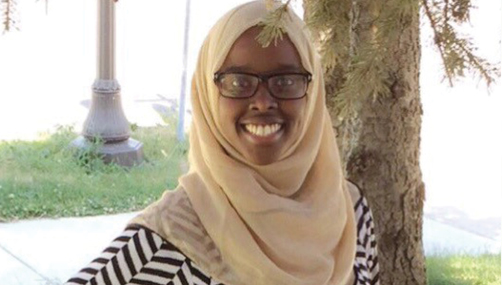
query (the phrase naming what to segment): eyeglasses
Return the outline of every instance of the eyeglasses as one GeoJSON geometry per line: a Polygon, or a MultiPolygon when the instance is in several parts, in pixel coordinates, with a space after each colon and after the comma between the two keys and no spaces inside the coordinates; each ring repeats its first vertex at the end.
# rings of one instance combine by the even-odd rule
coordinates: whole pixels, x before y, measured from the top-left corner
{"type": "Polygon", "coordinates": [[[312,78],[311,73],[284,73],[267,75],[263,75],[248,73],[242,73],[226,72],[218,73],[218,72],[214,74],[214,81],[223,97],[239,99],[249,98],[255,95],[259,87],[260,83],[265,82],[265,86],[270,94],[275,98],[283,100],[288,100],[299,99],[305,96],[307,91],[308,85],[312,78]]]}

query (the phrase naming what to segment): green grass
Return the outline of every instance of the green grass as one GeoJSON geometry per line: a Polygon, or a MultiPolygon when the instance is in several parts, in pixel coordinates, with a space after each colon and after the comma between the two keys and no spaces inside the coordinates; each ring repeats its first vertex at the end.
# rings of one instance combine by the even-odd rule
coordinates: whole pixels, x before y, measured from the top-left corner
{"type": "Polygon", "coordinates": [[[159,198],[165,189],[174,189],[177,185],[177,179],[181,172],[180,166],[186,158],[187,145],[176,142],[174,131],[164,126],[148,128],[135,128],[131,136],[144,144],[144,151],[147,161],[141,165],[130,169],[126,169],[113,164],[105,165],[90,152],[85,152],[79,156],[75,156],[75,149],[68,147],[70,142],[78,136],[70,127],[62,127],[52,134],[43,136],[39,141],[22,141],[0,142],[0,221],[7,221],[45,217],[84,216],[125,212],[139,210],[159,198]]]}
{"type": "Polygon", "coordinates": [[[501,255],[490,254],[478,255],[480,256],[460,255],[428,256],[426,261],[427,265],[427,270],[428,284],[433,285],[501,285],[501,255]]]}

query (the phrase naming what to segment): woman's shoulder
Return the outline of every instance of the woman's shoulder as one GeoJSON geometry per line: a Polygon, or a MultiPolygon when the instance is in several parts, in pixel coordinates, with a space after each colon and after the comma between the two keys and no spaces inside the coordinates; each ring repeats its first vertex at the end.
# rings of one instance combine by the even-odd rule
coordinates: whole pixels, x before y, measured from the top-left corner
{"type": "Polygon", "coordinates": [[[111,284],[115,285],[122,284],[202,284],[214,285],[220,284],[204,273],[184,254],[172,244],[153,231],[143,226],[132,224],[103,251],[100,256],[93,261],[65,283],[65,285],[74,285],[93,284],[98,285],[111,284]]]}
{"type": "Polygon", "coordinates": [[[353,207],[356,214],[356,220],[359,220],[360,218],[364,218],[368,219],[371,218],[371,213],[370,208],[368,202],[362,193],[359,187],[354,183],[348,180],[346,180],[347,188],[352,200],[353,207]]]}
{"type": "Polygon", "coordinates": [[[356,256],[354,264],[354,275],[356,276],[354,284],[379,284],[379,276],[378,253],[377,243],[374,230],[374,224],[372,214],[367,201],[358,187],[353,183],[347,180],[347,187],[351,196],[355,213],[355,216],[357,228],[357,239],[356,256]]]}

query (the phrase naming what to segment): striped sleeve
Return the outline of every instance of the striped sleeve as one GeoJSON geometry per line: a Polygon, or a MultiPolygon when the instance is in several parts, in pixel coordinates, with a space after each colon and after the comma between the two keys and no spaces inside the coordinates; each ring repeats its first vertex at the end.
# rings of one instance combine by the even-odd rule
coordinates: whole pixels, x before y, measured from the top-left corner
{"type": "Polygon", "coordinates": [[[222,285],[201,272],[191,261],[174,246],[150,230],[139,226],[130,226],[105,249],[102,254],[65,283],[65,285],[122,285],[126,284],[171,285],[222,285]]]}
{"type": "Polygon", "coordinates": [[[371,211],[365,198],[362,195],[355,204],[354,208],[356,216],[357,226],[357,246],[354,267],[354,272],[355,278],[354,285],[380,285],[379,277],[378,250],[374,230],[374,224],[371,211]]]}

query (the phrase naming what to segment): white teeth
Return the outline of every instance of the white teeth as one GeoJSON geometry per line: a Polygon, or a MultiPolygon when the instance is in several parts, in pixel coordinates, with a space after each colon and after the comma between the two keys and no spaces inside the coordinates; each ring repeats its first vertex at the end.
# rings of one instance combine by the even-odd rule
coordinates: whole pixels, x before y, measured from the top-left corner
{"type": "Polygon", "coordinates": [[[257,128],[256,134],[259,136],[264,136],[264,130],[263,126],[259,125],[257,128]]]}
{"type": "Polygon", "coordinates": [[[245,127],[247,131],[255,135],[263,137],[268,136],[272,134],[277,132],[281,127],[281,125],[279,124],[266,125],[262,125],[246,124],[245,127]]]}
{"type": "Polygon", "coordinates": [[[271,132],[271,127],[268,125],[267,124],[264,128],[264,133],[266,134],[270,134],[271,132]]]}

